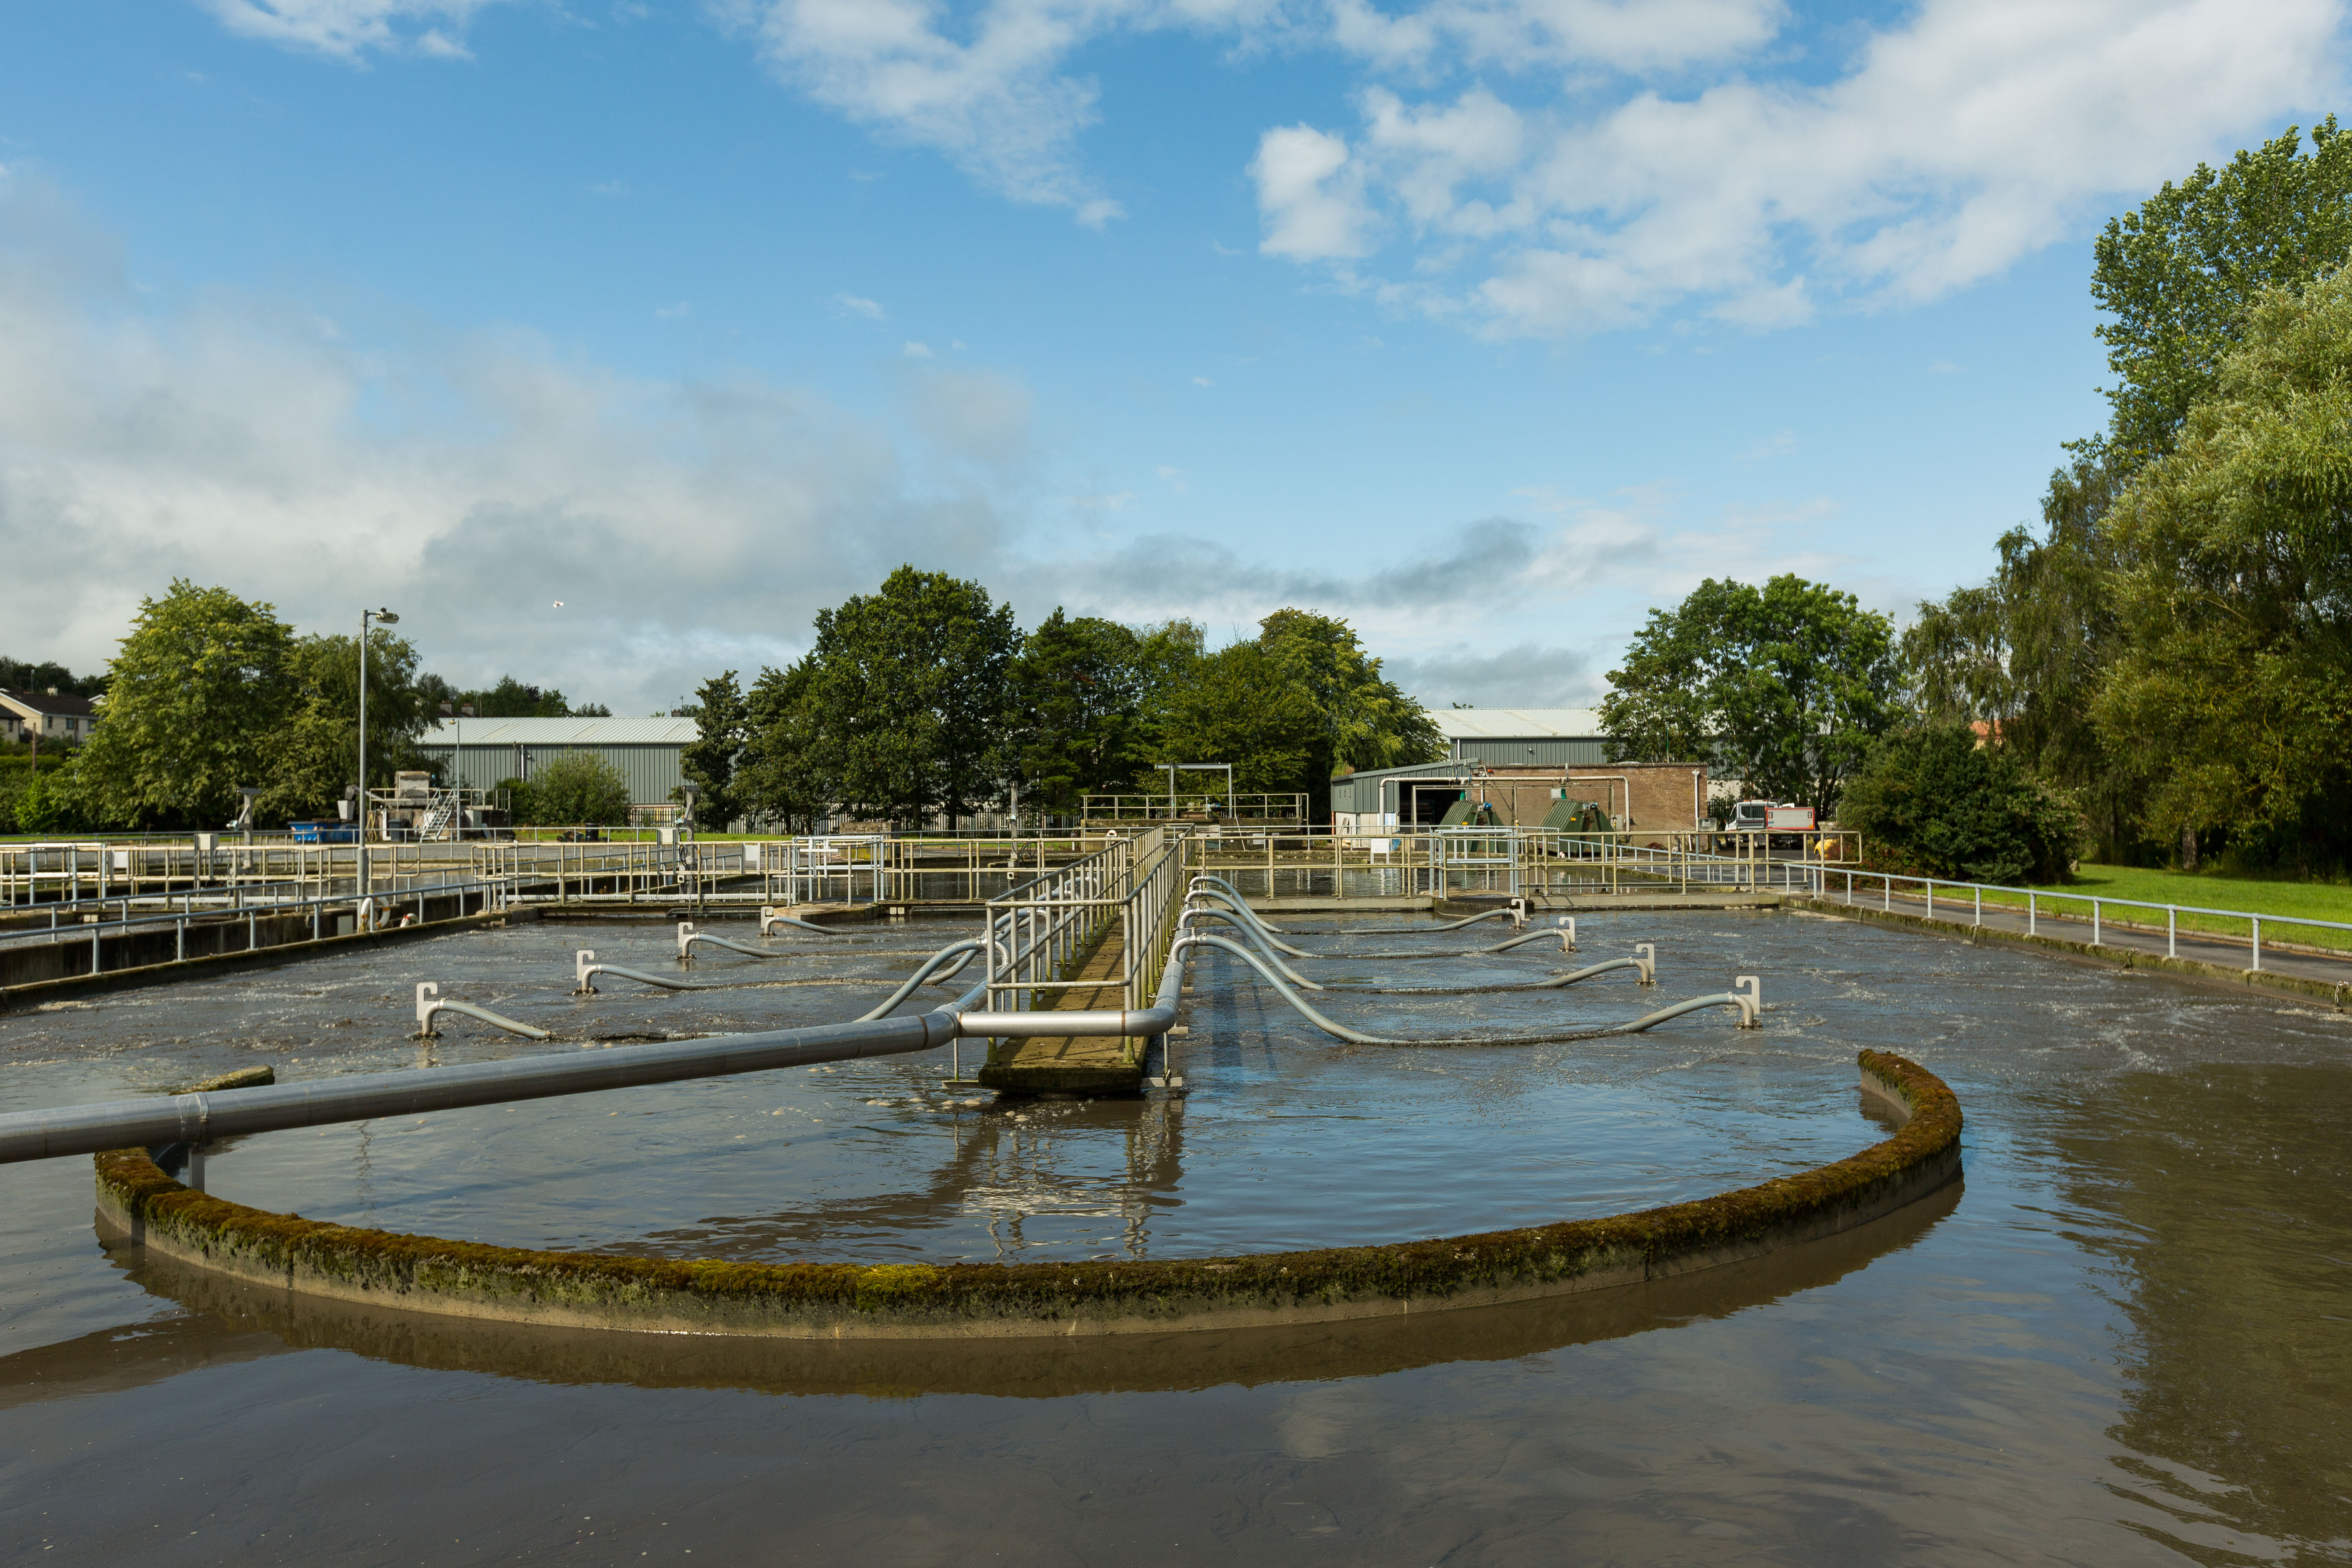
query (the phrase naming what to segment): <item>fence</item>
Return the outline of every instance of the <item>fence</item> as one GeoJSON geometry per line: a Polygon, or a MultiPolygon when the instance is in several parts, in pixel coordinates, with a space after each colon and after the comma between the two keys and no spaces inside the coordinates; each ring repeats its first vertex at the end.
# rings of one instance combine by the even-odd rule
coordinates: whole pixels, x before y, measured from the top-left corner
{"type": "MultiPolygon", "coordinates": [[[[1891,911],[1898,882],[1917,889],[1898,896],[1923,901],[1926,918],[1935,919],[1935,895],[1939,887],[1967,897],[1971,914],[1969,924],[1981,926],[1986,893],[1994,894],[1996,908],[2024,909],[2028,935],[2037,935],[2045,911],[2051,918],[2079,921],[2085,917],[2048,908],[2053,904],[2087,905],[2091,946],[2104,945],[2105,910],[2120,909],[2157,911],[2165,914],[2166,956],[2177,958],[2180,915],[2247,922],[2252,971],[2262,970],[2263,922],[2330,931],[2352,932],[2352,923],[2132,900],[1937,879],[1849,870],[1830,873],[1844,878],[1844,902],[1856,904],[1856,878],[1879,881],[1882,910],[1891,911]]],[[[2233,940],[2236,932],[2191,926],[2196,934],[2233,940]]],[[[2348,942],[2318,944],[2332,947],[2352,945],[2348,942]]],[[[2136,928],[2153,932],[2153,925],[2136,928]]],[[[2113,922],[2130,928],[2128,921],[2113,922]]]]}
{"type": "Polygon", "coordinates": [[[1125,1011],[1149,1008],[1164,970],[1168,940],[1186,875],[1184,840],[1162,828],[1150,828],[1130,838],[1113,838],[1101,848],[988,900],[987,1012],[1033,1011],[1066,991],[1119,989],[1125,1011]],[[1116,972],[1081,980],[1076,971],[1115,934],[1120,945],[1116,972]]]}

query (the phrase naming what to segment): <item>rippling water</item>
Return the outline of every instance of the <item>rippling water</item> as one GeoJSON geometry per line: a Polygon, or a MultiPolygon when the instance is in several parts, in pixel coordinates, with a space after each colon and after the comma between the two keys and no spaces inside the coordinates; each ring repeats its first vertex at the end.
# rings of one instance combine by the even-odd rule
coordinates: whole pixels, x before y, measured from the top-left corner
{"type": "MultiPolygon", "coordinates": [[[[1945,1076],[1969,1115],[1967,1187],[1838,1242],[1647,1289],[1415,1321],[1083,1344],[810,1347],[478,1328],[399,1313],[355,1314],[108,1256],[92,1234],[86,1163],[0,1170],[0,1516],[27,1560],[443,1561],[483,1557],[958,1560],[2231,1563],[2352,1557],[2352,1205],[2344,1141],[2352,1022],[2330,1011],[1941,940],[1785,915],[1581,917],[1582,962],[1658,942],[1656,990],[1612,975],[1561,994],[1322,999],[1338,1017],[1400,1036],[1615,1020],[1759,972],[1769,1012],[1752,1034],[1711,1013],[1629,1041],[1419,1050],[1339,1046],[1303,1026],[1230,959],[1202,964],[1180,1053],[1185,1098],[1005,1105],[944,1086],[946,1053],[246,1139],[211,1163],[216,1194],[311,1216],[488,1240],[661,1254],[888,1260],[1195,1255],[1470,1231],[1667,1203],[1841,1156],[1884,1135],[1853,1092],[1853,1051],[1895,1048],[1945,1076]]],[[[698,978],[866,982],[567,998],[572,949],[649,969],[670,963],[665,927],[533,925],[0,1018],[0,1108],[153,1091],[265,1059],[287,1079],[548,1050],[457,1019],[428,1058],[408,1039],[415,979],[602,1049],[614,1038],[826,1021],[859,1011],[957,926],[878,930],[822,960],[703,960],[698,978]]],[[[1469,984],[1533,978],[1561,960],[1528,955],[1436,963],[1343,959],[1310,967],[1326,984],[1469,984]]],[[[1318,934],[1301,945],[1360,952],[1463,941],[1318,934]]]]}

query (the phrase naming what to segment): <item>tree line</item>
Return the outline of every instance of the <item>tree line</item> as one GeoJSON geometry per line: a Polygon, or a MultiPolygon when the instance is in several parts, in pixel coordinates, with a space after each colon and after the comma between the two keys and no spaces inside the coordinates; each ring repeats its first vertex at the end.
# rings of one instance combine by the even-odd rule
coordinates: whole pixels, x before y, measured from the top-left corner
{"type": "MultiPolygon", "coordinates": [[[[1072,816],[1088,794],[1160,793],[1168,787],[1161,763],[1231,763],[1236,792],[1304,794],[1312,815],[1328,813],[1330,778],[1340,772],[1433,760],[1445,749],[1433,720],[1390,679],[1343,619],[1290,607],[1265,617],[1255,637],[1211,651],[1201,626],[1181,618],[1139,627],[1055,609],[1026,635],[982,584],[904,565],[875,590],[817,614],[810,652],[782,668],[764,668],[746,686],[731,669],[703,682],[698,692],[700,734],[682,759],[705,825],[746,820],[796,832],[832,814],[912,827],[1020,804],[1024,816],[1072,816]]],[[[1204,775],[1191,774],[1179,788],[1197,792],[1204,775]]]]}
{"type": "Polygon", "coordinates": [[[1832,809],[1904,868],[1988,880],[2059,877],[2076,855],[2193,868],[2221,854],[2238,867],[2333,875],[2352,853],[2352,757],[2342,742],[2352,716],[2352,142],[2330,116],[2304,139],[2296,129],[2163,188],[2107,225],[2094,247],[2091,284],[2113,381],[2106,429],[2070,443],[2044,493],[2040,525],[2003,534],[1988,580],[1922,605],[1905,631],[1825,586],[1780,577],[1761,588],[1711,581],[1636,636],[1602,711],[1622,756],[1711,756],[1761,793],[1832,809]]]}
{"type": "MultiPolygon", "coordinates": [[[[299,633],[267,603],[243,599],[228,589],[174,580],[163,595],[145,598],[105,673],[74,683],[100,700],[99,723],[89,739],[69,749],[45,747],[42,770],[0,770],[0,831],[218,828],[240,810],[240,787],[257,786],[256,821],[276,823],[336,816],[336,802],[358,781],[359,641],[352,634],[299,633]]],[[[525,686],[508,676],[491,688],[468,691],[425,670],[411,641],[379,626],[368,633],[368,787],[386,787],[396,771],[425,767],[417,742],[428,726],[444,716],[605,715],[603,706],[567,707],[560,690],[525,686]]],[[[61,666],[7,666],[42,679],[61,666]]]]}

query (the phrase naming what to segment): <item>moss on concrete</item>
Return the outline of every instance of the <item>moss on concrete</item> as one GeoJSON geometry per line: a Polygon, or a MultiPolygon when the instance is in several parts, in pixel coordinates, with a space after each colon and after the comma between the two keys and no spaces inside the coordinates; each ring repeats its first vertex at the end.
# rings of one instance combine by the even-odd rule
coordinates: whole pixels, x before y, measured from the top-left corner
{"type": "Polygon", "coordinates": [[[1697,1201],[1600,1219],[1431,1240],[1216,1258],[998,1265],[763,1264],[517,1249],[339,1226],[248,1208],[183,1187],[135,1148],[96,1156],[100,1207],[136,1238],[190,1262],[305,1291],[430,1311],[614,1327],[808,1336],[1100,1333],[1377,1316],[1612,1287],[1725,1263],[1868,1222],[1957,1179],[1962,1112],[1948,1089],[1930,1073],[1896,1056],[1862,1052],[1864,1081],[1910,1110],[1908,1122],[1888,1140],[1831,1165],[1697,1201]]]}

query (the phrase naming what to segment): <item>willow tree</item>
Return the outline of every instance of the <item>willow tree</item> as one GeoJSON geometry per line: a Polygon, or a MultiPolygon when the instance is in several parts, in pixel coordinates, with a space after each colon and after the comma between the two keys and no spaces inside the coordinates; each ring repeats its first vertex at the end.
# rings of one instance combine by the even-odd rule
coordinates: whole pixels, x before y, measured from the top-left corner
{"type": "Polygon", "coordinates": [[[2149,826],[2182,839],[2184,858],[2194,861],[2196,836],[2227,828],[2242,837],[2288,834],[2306,820],[2340,847],[2352,767],[2343,740],[2352,725],[2352,272],[2339,269],[2300,289],[2279,287],[2262,294],[2246,314],[2239,346],[2221,359],[2213,395],[2191,405],[2172,452],[2145,468],[2107,515],[2121,564],[2115,580],[2123,645],[2095,702],[2094,716],[2109,752],[2145,788],[2149,826]]]}

